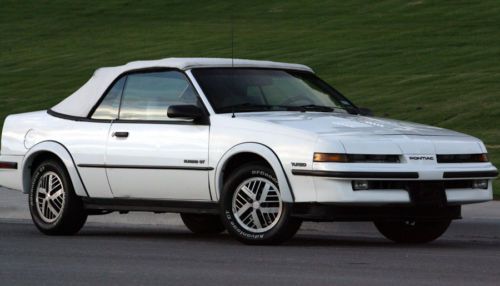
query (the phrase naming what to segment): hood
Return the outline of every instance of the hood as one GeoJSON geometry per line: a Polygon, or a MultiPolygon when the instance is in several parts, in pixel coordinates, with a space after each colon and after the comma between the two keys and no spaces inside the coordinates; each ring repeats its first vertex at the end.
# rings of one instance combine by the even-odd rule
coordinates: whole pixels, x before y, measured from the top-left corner
{"type": "Polygon", "coordinates": [[[237,117],[244,119],[277,124],[293,128],[301,129],[321,135],[328,135],[332,134],[339,135],[348,136],[387,135],[404,135],[437,136],[467,136],[467,135],[457,132],[437,127],[389,119],[353,115],[341,112],[326,113],[314,112],[298,113],[300,112],[263,112],[259,113],[239,113],[237,117]]]}

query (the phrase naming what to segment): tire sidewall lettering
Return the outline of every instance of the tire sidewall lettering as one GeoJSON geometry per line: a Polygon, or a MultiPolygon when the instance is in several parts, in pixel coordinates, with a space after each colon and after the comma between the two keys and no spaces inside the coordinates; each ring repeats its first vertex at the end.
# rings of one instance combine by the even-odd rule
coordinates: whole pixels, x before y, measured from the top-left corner
{"type": "Polygon", "coordinates": [[[235,220],[231,211],[226,209],[225,214],[233,230],[235,230],[238,234],[247,238],[254,239],[260,239],[264,238],[264,234],[256,234],[250,233],[244,230],[239,226],[235,220]]]}
{"type": "Polygon", "coordinates": [[[36,189],[36,187],[39,181],[39,180],[44,173],[46,171],[47,167],[46,165],[41,165],[43,166],[38,167],[32,177],[30,189],[30,193],[29,195],[31,199],[29,200],[30,206],[31,207],[35,207],[35,202],[34,204],[36,193],[35,195],[36,189]]]}
{"type": "Polygon", "coordinates": [[[274,183],[279,189],[278,181],[274,176],[264,170],[258,169],[251,169],[243,173],[239,174],[239,180],[231,183],[230,189],[226,189],[227,194],[224,196],[225,204],[224,202],[223,217],[225,218],[228,225],[226,227],[234,232],[239,236],[246,239],[253,240],[261,240],[265,239],[270,236],[272,236],[275,231],[275,227],[263,233],[252,233],[246,230],[240,226],[236,220],[232,211],[232,197],[237,187],[241,181],[247,178],[255,177],[259,177],[267,179],[274,183]]]}
{"type": "Polygon", "coordinates": [[[252,176],[257,176],[263,177],[270,180],[279,188],[278,182],[276,178],[268,173],[262,170],[252,170],[251,172],[252,176]]]}

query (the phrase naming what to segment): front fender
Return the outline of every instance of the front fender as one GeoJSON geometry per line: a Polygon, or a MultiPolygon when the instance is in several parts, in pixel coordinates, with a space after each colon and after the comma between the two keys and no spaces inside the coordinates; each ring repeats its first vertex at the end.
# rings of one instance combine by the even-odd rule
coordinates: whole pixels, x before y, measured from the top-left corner
{"type": "Polygon", "coordinates": [[[232,147],[224,154],[218,162],[215,171],[214,181],[214,186],[211,188],[213,197],[218,201],[223,187],[222,176],[222,172],[227,161],[232,157],[240,153],[253,153],[262,157],[266,160],[273,169],[277,178],[282,198],[284,202],[294,202],[294,198],[293,191],[283,168],[283,166],[277,155],[267,146],[259,143],[251,142],[246,143],[242,143],[232,147]]]}
{"type": "Polygon", "coordinates": [[[36,155],[42,152],[48,152],[53,154],[59,158],[65,166],[68,173],[72,182],[75,193],[79,196],[88,196],[87,192],[83,183],[80,176],[73,158],[68,150],[60,143],[56,141],[43,141],[31,147],[26,154],[24,158],[21,166],[22,170],[23,192],[28,194],[30,190],[31,176],[31,167],[36,155]]]}

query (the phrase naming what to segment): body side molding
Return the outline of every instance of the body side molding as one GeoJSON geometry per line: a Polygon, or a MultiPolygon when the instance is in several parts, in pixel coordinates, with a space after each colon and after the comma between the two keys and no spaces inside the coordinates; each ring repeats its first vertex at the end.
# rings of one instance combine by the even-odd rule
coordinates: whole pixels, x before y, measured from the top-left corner
{"type": "Polygon", "coordinates": [[[182,170],[205,171],[210,171],[214,169],[213,167],[207,167],[185,166],[169,166],[147,165],[117,165],[95,164],[78,164],[78,167],[87,168],[98,168],[121,169],[150,169],[173,170],[182,170]]]}
{"type": "Polygon", "coordinates": [[[293,175],[302,176],[330,177],[339,178],[384,178],[391,179],[389,178],[406,179],[418,179],[419,177],[418,172],[362,172],[340,171],[334,171],[312,170],[301,170],[293,169],[292,172],[293,175]]]}
{"type": "Polygon", "coordinates": [[[443,177],[444,178],[493,178],[498,176],[498,171],[494,170],[490,171],[469,171],[449,172],[444,172],[443,177]]]}

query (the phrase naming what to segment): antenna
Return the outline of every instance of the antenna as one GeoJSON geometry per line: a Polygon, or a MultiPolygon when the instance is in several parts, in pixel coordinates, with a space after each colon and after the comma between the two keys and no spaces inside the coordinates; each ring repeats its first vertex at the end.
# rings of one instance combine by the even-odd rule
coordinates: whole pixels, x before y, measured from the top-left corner
{"type": "MultiPolygon", "coordinates": [[[[231,23],[230,22],[231,28],[231,69],[232,67],[231,76],[231,91],[235,90],[234,89],[234,1],[231,1],[231,15],[230,19],[231,23]]],[[[234,106],[232,109],[232,118],[235,118],[236,116],[235,117],[234,106]]]]}
{"type": "Polygon", "coordinates": [[[232,68],[234,68],[234,2],[232,2],[231,5],[231,42],[231,60],[232,68]]]}

